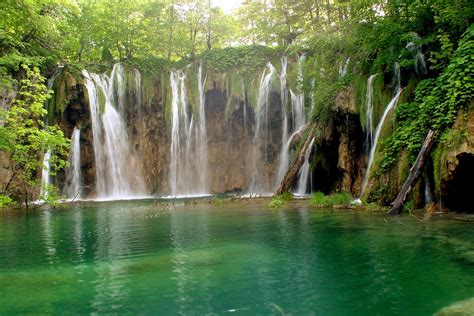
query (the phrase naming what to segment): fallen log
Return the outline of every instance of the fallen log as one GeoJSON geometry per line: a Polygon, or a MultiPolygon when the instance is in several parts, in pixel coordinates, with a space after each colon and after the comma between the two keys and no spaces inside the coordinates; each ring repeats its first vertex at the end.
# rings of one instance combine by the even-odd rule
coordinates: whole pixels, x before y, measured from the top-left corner
{"type": "Polygon", "coordinates": [[[308,149],[315,134],[316,129],[312,126],[304,143],[304,144],[296,157],[292,162],[285,175],[282,181],[279,185],[277,189],[275,195],[279,195],[290,190],[294,185],[297,179],[298,173],[305,161],[305,156],[308,149]]]}
{"type": "Polygon", "coordinates": [[[409,195],[420,176],[424,166],[425,161],[430,152],[434,142],[434,131],[430,130],[425,138],[424,143],[417,157],[415,162],[410,170],[409,176],[405,182],[396,198],[392,203],[392,207],[388,213],[392,215],[397,215],[401,213],[404,204],[409,195]]]}

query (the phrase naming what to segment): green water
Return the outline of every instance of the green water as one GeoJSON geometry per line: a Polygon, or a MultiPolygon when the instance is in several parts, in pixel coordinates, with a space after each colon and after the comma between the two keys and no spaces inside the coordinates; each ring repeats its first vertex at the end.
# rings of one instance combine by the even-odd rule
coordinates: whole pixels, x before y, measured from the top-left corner
{"type": "Polygon", "coordinates": [[[60,314],[121,313],[132,314],[241,314],[396,315],[430,315],[448,305],[474,296],[474,239],[472,218],[457,219],[433,217],[422,222],[412,216],[392,217],[374,213],[344,211],[314,210],[296,206],[285,210],[269,210],[262,204],[208,205],[180,206],[166,210],[162,206],[143,201],[139,202],[103,203],[64,210],[30,212],[28,216],[21,212],[0,212],[0,314],[26,313],[37,314],[51,313],[60,314]]]}

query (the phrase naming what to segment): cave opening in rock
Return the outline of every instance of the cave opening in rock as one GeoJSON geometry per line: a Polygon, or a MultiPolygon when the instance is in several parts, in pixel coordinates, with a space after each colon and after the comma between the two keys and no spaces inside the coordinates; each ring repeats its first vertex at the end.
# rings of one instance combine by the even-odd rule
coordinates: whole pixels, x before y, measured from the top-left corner
{"type": "Polygon", "coordinates": [[[457,158],[459,163],[452,176],[445,184],[443,193],[444,199],[444,204],[449,210],[470,213],[474,213],[474,209],[472,197],[473,191],[473,180],[472,175],[474,175],[474,154],[464,153],[457,156],[457,158]]]}

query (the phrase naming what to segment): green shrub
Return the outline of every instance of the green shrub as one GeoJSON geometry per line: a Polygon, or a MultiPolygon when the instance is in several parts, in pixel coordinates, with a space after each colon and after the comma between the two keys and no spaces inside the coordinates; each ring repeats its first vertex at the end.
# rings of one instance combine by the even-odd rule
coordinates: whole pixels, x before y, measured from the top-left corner
{"type": "Polygon", "coordinates": [[[353,198],[352,197],[349,193],[344,192],[340,193],[336,193],[326,196],[321,192],[317,192],[312,195],[310,202],[311,205],[316,206],[328,207],[332,207],[336,205],[349,205],[351,202],[353,198]]]}
{"type": "Polygon", "coordinates": [[[8,196],[4,195],[0,195],[0,209],[3,208],[11,206],[15,205],[13,199],[8,196]]]}

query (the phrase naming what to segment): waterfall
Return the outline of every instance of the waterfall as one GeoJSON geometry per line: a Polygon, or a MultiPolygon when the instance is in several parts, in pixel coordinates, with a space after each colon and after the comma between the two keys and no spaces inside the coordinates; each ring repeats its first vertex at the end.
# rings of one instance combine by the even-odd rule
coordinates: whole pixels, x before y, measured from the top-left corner
{"type": "Polygon", "coordinates": [[[282,135],[280,155],[279,168],[277,176],[276,187],[280,184],[288,167],[289,161],[289,149],[290,145],[288,143],[288,127],[287,106],[288,98],[286,78],[287,74],[287,66],[288,60],[286,56],[282,56],[281,61],[280,87],[281,106],[282,116],[282,135]]]}
{"type": "Polygon", "coordinates": [[[280,162],[278,171],[277,178],[276,186],[280,185],[287,171],[289,163],[290,153],[291,146],[296,136],[301,136],[302,129],[303,130],[306,126],[307,125],[302,125],[298,130],[293,133],[283,146],[283,147],[280,154],[280,162]]]}
{"type": "Polygon", "coordinates": [[[48,196],[48,187],[50,184],[50,161],[51,151],[48,149],[44,155],[43,160],[42,176],[41,179],[40,197],[47,198],[48,196]]]}
{"type": "Polygon", "coordinates": [[[116,64],[112,72],[111,76],[93,74],[83,70],[86,88],[88,92],[91,116],[96,173],[96,193],[99,198],[116,199],[121,199],[142,196],[145,194],[145,187],[139,168],[134,167],[134,159],[130,146],[125,124],[123,119],[115,107],[124,108],[124,104],[116,104],[114,98],[114,86],[118,89],[118,100],[123,89],[121,75],[122,72],[120,64],[116,64]]]}
{"type": "Polygon", "coordinates": [[[304,64],[306,60],[306,56],[304,53],[298,56],[297,69],[297,86],[300,93],[303,93],[304,78],[303,69],[304,64]]]}
{"type": "Polygon", "coordinates": [[[390,102],[386,108],[375,131],[374,140],[373,145],[370,151],[366,172],[362,184],[361,191],[360,195],[362,196],[366,188],[369,179],[371,166],[372,166],[373,160],[377,146],[378,141],[382,128],[387,117],[390,112],[396,105],[401,94],[402,90],[400,89],[395,96],[390,102]]]}
{"type": "Polygon", "coordinates": [[[291,89],[289,90],[291,98],[291,111],[292,115],[291,117],[293,134],[288,140],[288,120],[286,110],[286,105],[288,97],[288,91],[286,85],[286,77],[287,61],[286,57],[282,58],[282,73],[280,76],[281,88],[282,110],[283,127],[279,166],[275,186],[276,188],[280,184],[284,177],[289,165],[291,144],[294,136],[300,133],[306,123],[306,118],[304,106],[303,81],[303,65],[306,58],[304,54],[302,54],[298,57],[297,74],[297,88],[302,93],[298,94],[294,93],[291,89]]]}
{"type": "Polygon", "coordinates": [[[267,193],[271,189],[262,183],[263,179],[262,178],[261,171],[258,164],[263,160],[262,151],[266,151],[268,144],[268,111],[270,94],[272,85],[272,81],[276,72],[276,70],[272,64],[268,62],[267,67],[269,71],[267,74],[265,69],[261,77],[258,94],[258,100],[255,118],[256,118],[256,127],[252,145],[251,164],[251,181],[249,187],[249,193],[267,193]]]}
{"type": "Polygon", "coordinates": [[[208,186],[207,182],[208,172],[208,157],[207,134],[206,126],[205,105],[205,90],[206,78],[203,79],[202,68],[203,68],[202,63],[199,65],[198,78],[199,106],[199,135],[197,143],[199,152],[196,158],[198,163],[197,167],[197,171],[199,176],[199,181],[201,188],[201,192],[208,192],[208,186]]]}
{"type": "MultiPolygon", "coordinates": [[[[50,160],[51,152],[49,148],[44,154],[42,166],[43,166],[42,171],[41,184],[40,193],[40,197],[48,198],[48,187],[50,184],[50,160]]],[[[62,71],[63,66],[59,66],[54,72],[52,76],[48,79],[47,84],[47,89],[50,90],[52,89],[55,81],[59,75],[62,71]]],[[[45,125],[47,129],[49,125],[48,117],[46,114],[45,119],[45,125]]],[[[45,108],[48,110],[50,99],[45,101],[45,108]]]]}
{"type": "Polygon", "coordinates": [[[304,196],[306,193],[309,171],[310,167],[310,163],[309,161],[313,145],[314,145],[315,138],[313,137],[307,150],[305,154],[305,160],[303,165],[299,173],[298,180],[297,189],[296,194],[299,196],[304,196]]]}
{"type": "Polygon", "coordinates": [[[415,72],[419,75],[423,75],[427,74],[427,69],[426,64],[425,57],[421,50],[421,44],[415,44],[417,43],[415,42],[420,40],[420,36],[416,33],[412,33],[413,41],[410,41],[406,46],[407,49],[411,52],[415,62],[415,68],[414,66],[415,72]]]}
{"type": "Polygon", "coordinates": [[[393,80],[394,82],[394,89],[397,93],[398,92],[401,90],[401,81],[400,66],[398,62],[395,62],[394,67],[394,76],[393,80]]]}
{"type": "Polygon", "coordinates": [[[367,82],[366,101],[366,124],[365,128],[366,134],[366,149],[369,150],[372,148],[373,144],[373,89],[373,85],[377,74],[375,74],[370,76],[367,82]]]}
{"type": "Polygon", "coordinates": [[[111,84],[110,90],[112,94],[115,88],[117,95],[117,100],[116,104],[118,112],[123,116],[125,109],[125,96],[124,73],[122,64],[118,63],[114,65],[114,66],[110,76],[110,86],[111,84]]]}
{"type": "Polygon", "coordinates": [[[172,119],[171,142],[170,152],[171,154],[169,182],[172,196],[178,196],[201,195],[208,194],[208,187],[207,183],[208,173],[207,140],[205,109],[205,79],[202,72],[202,64],[200,64],[198,74],[198,87],[199,97],[198,120],[196,125],[194,115],[189,116],[188,111],[188,102],[186,96],[186,74],[182,71],[176,71],[174,70],[170,72],[170,80],[172,95],[172,119]]]}
{"type": "Polygon", "coordinates": [[[71,141],[71,146],[69,156],[69,167],[66,171],[66,187],[65,191],[67,198],[72,199],[77,199],[81,198],[82,185],[81,184],[81,174],[80,151],[80,129],[75,127],[72,134],[71,141]]]}
{"type": "Polygon", "coordinates": [[[351,59],[349,56],[345,61],[345,63],[340,65],[339,70],[339,77],[341,78],[347,75],[348,69],[349,64],[351,59]]]}
{"type": "Polygon", "coordinates": [[[306,119],[304,106],[304,95],[302,94],[295,94],[291,89],[290,91],[291,97],[292,115],[293,129],[296,130],[298,129],[306,123],[306,119]]]}

